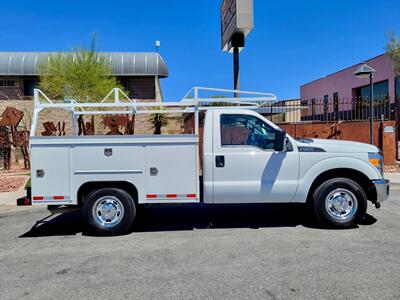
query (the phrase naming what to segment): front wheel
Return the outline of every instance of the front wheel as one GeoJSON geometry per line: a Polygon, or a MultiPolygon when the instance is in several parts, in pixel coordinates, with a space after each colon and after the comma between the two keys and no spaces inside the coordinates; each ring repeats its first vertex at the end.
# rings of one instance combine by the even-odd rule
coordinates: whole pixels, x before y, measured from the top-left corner
{"type": "Polygon", "coordinates": [[[316,217],[321,224],[328,227],[345,228],[349,228],[353,227],[361,220],[365,217],[367,206],[367,199],[364,191],[360,185],[354,181],[347,178],[333,178],[323,183],[314,191],[312,199],[313,203],[313,209],[316,217]]]}
{"type": "Polygon", "coordinates": [[[117,235],[126,233],[132,225],[136,214],[136,209],[135,204],[131,196],[124,190],[113,188],[103,188],[94,191],[89,194],[84,203],[83,209],[83,213],[86,224],[92,229],[99,233],[113,235],[117,235]]]}

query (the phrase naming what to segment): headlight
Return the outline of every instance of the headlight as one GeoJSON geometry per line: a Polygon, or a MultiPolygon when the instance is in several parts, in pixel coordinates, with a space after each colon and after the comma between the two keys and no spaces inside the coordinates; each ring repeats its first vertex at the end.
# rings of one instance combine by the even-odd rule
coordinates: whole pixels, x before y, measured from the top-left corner
{"type": "Polygon", "coordinates": [[[373,166],[377,168],[379,172],[383,175],[383,157],[381,154],[381,152],[377,153],[368,153],[368,157],[369,161],[373,166]]]}

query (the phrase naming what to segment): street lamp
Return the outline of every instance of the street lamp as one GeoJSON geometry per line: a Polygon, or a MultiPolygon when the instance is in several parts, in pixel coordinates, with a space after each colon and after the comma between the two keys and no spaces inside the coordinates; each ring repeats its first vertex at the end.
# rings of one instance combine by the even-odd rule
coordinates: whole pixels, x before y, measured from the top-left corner
{"type": "Polygon", "coordinates": [[[376,72],[376,71],[365,63],[362,63],[354,72],[353,74],[359,78],[369,78],[370,82],[369,96],[370,104],[370,144],[374,144],[374,123],[373,125],[374,120],[373,101],[373,73],[376,72]]]}
{"type": "Polygon", "coordinates": [[[156,52],[159,52],[159,50],[161,43],[159,40],[156,40],[155,43],[156,48],[156,52]]]}

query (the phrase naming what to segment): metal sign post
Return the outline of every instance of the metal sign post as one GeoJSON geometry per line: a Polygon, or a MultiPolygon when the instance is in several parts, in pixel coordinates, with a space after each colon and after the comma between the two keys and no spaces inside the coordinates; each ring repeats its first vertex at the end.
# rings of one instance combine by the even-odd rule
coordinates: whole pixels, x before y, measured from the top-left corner
{"type": "MultiPolygon", "coordinates": [[[[239,59],[239,49],[238,47],[234,47],[233,53],[234,61],[234,90],[240,90],[240,78],[239,59]]],[[[240,96],[239,94],[235,92],[234,94],[236,98],[240,96]]]]}
{"type": "MultiPolygon", "coordinates": [[[[253,0],[223,0],[221,7],[221,28],[222,50],[233,53],[234,79],[234,90],[240,90],[240,78],[239,55],[240,51],[243,50],[245,43],[245,37],[253,30],[253,0]]],[[[239,94],[235,92],[235,97],[239,97],[239,94]]]]}
{"type": "Polygon", "coordinates": [[[369,98],[370,104],[369,102],[370,126],[370,142],[373,146],[374,142],[374,121],[373,94],[374,96],[373,89],[373,75],[376,71],[365,63],[364,61],[354,72],[353,75],[357,76],[359,78],[369,78],[370,90],[369,98]]]}
{"type": "Polygon", "coordinates": [[[374,99],[373,88],[373,74],[372,71],[369,75],[370,93],[369,97],[370,101],[370,140],[370,144],[374,145],[374,112],[373,103],[374,99]]]}

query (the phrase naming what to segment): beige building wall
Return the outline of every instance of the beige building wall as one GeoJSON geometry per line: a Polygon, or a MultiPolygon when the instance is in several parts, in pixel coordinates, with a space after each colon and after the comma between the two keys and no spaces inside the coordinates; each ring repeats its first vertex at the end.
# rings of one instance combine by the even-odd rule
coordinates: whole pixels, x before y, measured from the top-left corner
{"type": "Polygon", "coordinates": [[[288,100],[290,101],[285,101],[285,105],[287,108],[287,110],[285,114],[284,121],[285,122],[289,123],[294,122],[300,122],[301,120],[301,115],[300,100],[288,100]]]}

